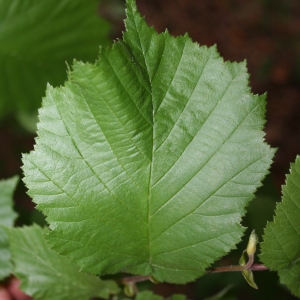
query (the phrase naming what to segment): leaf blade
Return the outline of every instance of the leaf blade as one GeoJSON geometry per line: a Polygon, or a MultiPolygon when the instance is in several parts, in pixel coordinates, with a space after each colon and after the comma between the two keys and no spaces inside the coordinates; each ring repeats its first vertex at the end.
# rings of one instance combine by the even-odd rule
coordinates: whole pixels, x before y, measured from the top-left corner
{"type": "Polygon", "coordinates": [[[114,293],[118,292],[118,287],[113,281],[103,281],[94,276],[80,272],[78,267],[69,263],[67,259],[59,255],[49,248],[43,236],[43,231],[39,226],[35,225],[31,227],[5,229],[9,237],[13,263],[14,267],[13,273],[20,279],[21,283],[20,288],[27,294],[37,299],[43,299],[47,300],[54,299],[62,300],[71,299],[89,299],[94,296],[96,296],[108,299],[110,292],[114,293]]]}
{"type": "Polygon", "coordinates": [[[240,240],[243,230],[239,223],[247,203],[253,198],[253,194],[266,174],[274,153],[264,142],[262,129],[264,122],[265,96],[254,96],[249,92],[248,79],[245,64],[225,63],[214,48],[199,47],[186,36],[175,38],[166,33],[158,35],[139,15],[134,1],[128,1],[126,27],[123,41],[116,42],[110,50],[101,53],[96,65],[75,62],[65,87],[54,89],[49,87],[40,113],[39,136],[35,150],[24,157],[25,181],[34,200],[47,216],[52,230],[49,239],[57,251],[67,254],[87,271],[94,273],[113,273],[123,270],[136,274],[152,275],[160,281],[183,283],[194,279],[205,273],[205,269],[216,259],[227,253],[240,240]]]}
{"type": "Polygon", "coordinates": [[[15,220],[17,216],[13,209],[13,194],[19,179],[17,175],[8,179],[0,181],[0,224],[2,225],[9,226],[13,226],[15,220]]]}
{"type": "MultiPolygon", "coordinates": [[[[13,210],[13,193],[16,187],[19,178],[16,176],[5,180],[1,180],[0,183],[0,225],[9,226],[13,226],[14,221],[17,215],[13,210]]],[[[10,260],[10,254],[9,247],[8,238],[5,232],[1,226],[0,229],[0,267],[1,265],[0,272],[0,280],[5,278],[11,274],[11,270],[12,268],[10,260]]]]}
{"type": "Polygon", "coordinates": [[[260,257],[263,263],[273,270],[277,270],[281,281],[289,287],[293,294],[300,297],[299,273],[300,263],[300,230],[299,232],[300,224],[298,214],[300,207],[300,199],[299,195],[300,189],[300,158],[299,155],[296,159],[295,163],[291,164],[290,174],[287,175],[285,184],[282,189],[282,202],[277,203],[275,213],[276,215],[273,221],[268,223],[264,231],[263,242],[261,245],[261,253],[260,257]]]}

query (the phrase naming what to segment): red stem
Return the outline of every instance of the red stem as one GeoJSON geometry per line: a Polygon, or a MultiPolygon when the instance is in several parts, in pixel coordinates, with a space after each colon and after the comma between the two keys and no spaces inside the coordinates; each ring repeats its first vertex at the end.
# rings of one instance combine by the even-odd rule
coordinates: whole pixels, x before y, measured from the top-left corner
{"type": "MultiPolygon", "coordinates": [[[[231,272],[234,272],[241,271],[246,269],[252,271],[263,271],[268,270],[270,269],[261,264],[254,264],[254,254],[248,256],[248,260],[246,264],[244,265],[239,265],[218,267],[207,270],[207,274],[212,273],[231,272]]],[[[121,280],[122,285],[123,284],[136,284],[134,283],[150,280],[150,276],[133,276],[129,277],[126,277],[121,280]]]]}
{"type": "Polygon", "coordinates": [[[134,283],[145,281],[149,280],[150,278],[150,276],[144,276],[140,275],[142,276],[136,276],[126,277],[121,280],[121,281],[123,284],[134,283]]]}
{"type": "Polygon", "coordinates": [[[247,264],[243,266],[237,265],[239,266],[230,266],[218,267],[211,269],[206,272],[210,273],[214,273],[229,272],[241,271],[245,269],[247,269],[253,271],[263,271],[268,270],[270,269],[261,264],[255,264],[248,266],[248,262],[247,264]]]}

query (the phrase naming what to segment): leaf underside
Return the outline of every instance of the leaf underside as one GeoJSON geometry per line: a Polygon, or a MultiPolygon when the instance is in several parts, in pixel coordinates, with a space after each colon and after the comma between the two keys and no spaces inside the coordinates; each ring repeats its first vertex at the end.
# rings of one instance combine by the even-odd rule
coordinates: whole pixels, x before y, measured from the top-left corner
{"type": "Polygon", "coordinates": [[[107,299],[111,292],[118,293],[118,288],[115,282],[111,281],[103,281],[94,276],[79,272],[79,267],[70,263],[67,258],[59,255],[54,251],[50,249],[44,238],[42,229],[36,225],[30,227],[6,229],[9,239],[13,265],[14,265],[13,272],[21,281],[21,289],[27,294],[33,297],[37,300],[66,300],[70,299],[79,300],[89,299],[96,296],[107,299]]]}
{"type": "MultiPolygon", "coordinates": [[[[13,193],[16,187],[18,181],[18,177],[16,176],[5,180],[1,180],[0,183],[0,225],[9,226],[13,226],[13,224],[17,215],[13,210],[13,193]]],[[[0,280],[4,279],[11,274],[11,269],[12,267],[10,261],[10,254],[9,247],[8,238],[5,231],[0,227],[0,280]]]]}
{"type": "Polygon", "coordinates": [[[122,40],[115,42],[112,48],[101,52],[99,59],[94,65],[75,62],[64,87],[54,89],[49,86],[39,114],[38,134],[35,150],[23,158],[25,176],[24,180],[34,201],[47,217],[51,230],[48,240],[58,252],[67,255],[81,266],[84,271],[96,274],[115,273],[121,271],[137,274],[150,274],[160,281],[182,283],[193,280],[203,274],[209,265],[235,247],[243,232],[240,222],[245,208],[266,174],[271,162],[274,152],[264,141],[264,131],[265,96],[251,95],[248,85],[248,76],[245,64],[224,62],[214,47],[208,48],[192,42],[188,36],[174,38],[167,32],[158,35],[140,16],[133,0],[128,0],[127,5],[126,31],[122,40]]]}
{"type": "Polygon", "coordinates": [[[263,263],[270,268],[277,271],[281,282],[287,285],[294,295],[300,298],[300,220],[299,216],[300,208],[300,156],[298,156],[294,164],[291,164],[290,174],[287,175],[286,182],[282,189],[282,201],[277,205],[273,222],[268,223],[264,232],[263,242],[261,245],[261,253],[260,257],[263,263]]]}

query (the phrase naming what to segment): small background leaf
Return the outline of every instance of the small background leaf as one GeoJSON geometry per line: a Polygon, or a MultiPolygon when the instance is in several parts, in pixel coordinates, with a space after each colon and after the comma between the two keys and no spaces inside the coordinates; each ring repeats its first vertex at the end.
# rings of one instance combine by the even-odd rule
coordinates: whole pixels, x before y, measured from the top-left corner
{"type": "Polygon", "coordinates": [[[0,281],[4,279],[10,275],[11,274],[12,266],[10,260],[10,255],[8,238],[5,231],[0,226],[0,281]]]}
{"type": "MultiPolygon", "coordinates": [[[[19,178],[16,176],[9,179],[0,181],[0,225],[13,226],[14,221],[17,215],[13,210],[13,193],[16,187],[19,178]]],[[[11,274],[11,272],[10,253],[9,249],[8,238],[5,231],[0,227],[0,281],[11,274]]]]}
{"type": "Polygon", "coordinates": [[[59,255],[54,251],[50,249],[45,240],[41,228],[36,225],[31,227],[17,228],[11,229],[7,228],[6,231],[9,237],[10,247],[14,268],[13,272],[21,281],[21,289],[27,294],[33,297],[37,300],[70,300],[68,299],[80,300],[89,299],[96,296],[108,299],[109,293],[114,293],[118,292],[118,288],[115,282],[111,281],[103,281],[95,276],[79,272],[79,268],[72,264],[70,264],[66,258],[59,255]]]}
{"type": "Polygon", "coordinates": [[[136,296],[136,300],[163,300],[162,296],[156,295],[153,293],[149,291],[144,291],[140,293],[136,296]]]}
{"type": "Polygon", "coordinates": [[[95,61],[100,44],[104,46],[108,45],[108,24],[97,16],[97,1],[73,0],[62,0],[54,2],[50,0],[15,0],[11,1],[1,0],[0,5],[0,94],[0,117],[8,113],[14,113],[17,109],[21,121],[30,127],[31,113],[35,112],[40,105],[47,81],[56,86],[64,83],[66,76],[66,62],[71,63],[74,58],[85,61],[95,61]]]}
{"type": "Polygon", "coordinates": [[[186,300],[187,299],[185,295],[175,294],[173,295],[166,300],[186,300]]]}
{"type": "Polygon", "coordinates": [[[11,226],[13,226],[15,220],[17,216],[13,209],[13,194],[15,190],[17,183],[19,179],[18,176],[15,176],[11,178],[6,180],[1,180],[0,183],[0,225],[11,226]]]}
{"type": "Polygon", "coordinates": [[[286,284],[291,291],[298,297],[300,297],[300,220],[299,216],[300,212],[300,157],[298,156],[294,164],[291,164],[291,170],[289,175],[287,175],[286,183],[282,189],[282,202],[277,205],[275,213],[274,221],[267,224],[261,246],[261,252],[260,259],[265,265],[273,270],[277,270],[282,283],[286,284]]]}

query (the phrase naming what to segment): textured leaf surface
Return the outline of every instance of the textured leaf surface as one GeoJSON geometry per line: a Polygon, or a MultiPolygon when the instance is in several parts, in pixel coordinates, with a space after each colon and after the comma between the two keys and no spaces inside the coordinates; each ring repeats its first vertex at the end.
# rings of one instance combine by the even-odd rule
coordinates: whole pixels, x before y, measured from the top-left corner
{"type": "Polygon", "coordinates": [[[286,284],[289,288],[296,296],[300,297],[300,217],[299,219],[300,211],[300,156],[298,156],[294,164],[292,164],[290,173],[287,177],[285,186],[282,189],[282,202],[277,205],[273,222],[267,224],[261,246],[261,253],[260,258],[264,264],[273,270],[277,270],[282,283],[286,284]]]}
{"type": "MultiPolygon", "coordinates": [[[[18,181],[18,177],[13,177],[6,180],[0,180],[0,225],[13,226],[14,221],[17,215],[13,210],[13,193],[18,181]]],[[[11,274],[10,252],[8,246],[8,238],[5,231],[0,227],[0,281],[11,274]]]]}
{"type": "Polygon", "coordinates": [[[66,78],[66,61],[71,63],[74,58],[94,61],[98,55],[99,44],[108,45],[107,34],[108,25],[97,16],[97,1],[73,0],[62,0],[54,2],[50,0],[16,0],[10,1],[0,0],[0,116],[7,112],[22,111],[30,111],[39,108],[47,81],[54,85],[62,84],[66,78]]]}
{"type": "Polygon", "coordinates": [[[73,299],[82,300],[97,296],[107,299],[110,292],[118,292],[118,288],[113,281],[103,281],[95,276],[79,272],[79,267],[68,262],[67,258],[59,255],[54,251],[50,249],[44,238],[41,228],[35,225],[30,227],[6,229],[9,239],[12,256],[12,260],[14,267],[13,273],[21,280],[21,289],[27,294],[33,297],[37,300],[66,300],[73,299]]]}
{"type": "Polygon", "coordinates": [[[134,1],[128,1],[126,29],[123,40],[116,42],[112,48],[105,52],[101,52],[100,60],[94,65],[75,62],[65,87],[55,89],[49,87],[39,116],[38,137],[34,151],[24,157],[25,182],[33,199],[45,214],[52,230],[49,241],[57,251],[70,257],[87,271],[97,274],[112,273],[124,271],[136,274],[152,274],[157,280],[182,283],[192,280],[201,275],[213,261],[227,253],[240,240],[243,230],[239,223],[244,212],[244,208],[253,197],[254,192],[267,172],[274,152],[264,142],[262,129],[264,122],[265,98],[250,94],[248,86],[248,75],[244,64],[224,62],[214,48],[200,47],[186,36],[175,38],[166,33],[158,35],[138,14],[134,1]]]}

